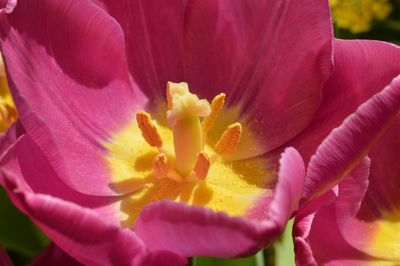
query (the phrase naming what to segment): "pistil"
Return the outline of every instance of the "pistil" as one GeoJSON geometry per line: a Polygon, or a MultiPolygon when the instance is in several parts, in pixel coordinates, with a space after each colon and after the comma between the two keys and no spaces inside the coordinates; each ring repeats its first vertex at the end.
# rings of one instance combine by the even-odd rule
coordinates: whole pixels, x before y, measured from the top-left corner
{"type": "Polygon", "coordinates": [[[167,117],[169,124],[173,130],[174,145],[176,162],[176,170],[183,176],[190,174],[194,166],[197,156],[197,154],[201,152],[203,147],[203,133],[199,117],[205,117],[209,115],[211,111],[208,101],[199,99],[196,95],[191,93],[179,83],[174,86],[173,83],[168,83],[168,99],[171,99],[170,110],[167,111],[167,117]]]}
{"type": "Polygon", "coordinates": [[[242,129],[240,122],[232,124],[228,127],[214,146],[215,154],[211,154],[211,157],[205,153],[204,148],[207,138],[208,131],[212,128],[216,121],[218,115],[224,106],[225,100],[225,94],[221,93],[214,98],[210,106],[209,102],[203,99],[199,99],[195,94],[190,93],[187,83],[177,83],[167,82],[167,120],[169,125],[173,132],[174,154],[166,153],[162,140],[156,126],[148,112],[140,111],[136,113],[136,119],[143,137],[150,146],[157,148],[159,153],[153,160],[153,167],[154,175],[158,178],[169,178],[179,182],[183,180],[205,180],[212,163],[216,160],[225,155],[231,154],[235,151],[241,137],[242,129]]]}

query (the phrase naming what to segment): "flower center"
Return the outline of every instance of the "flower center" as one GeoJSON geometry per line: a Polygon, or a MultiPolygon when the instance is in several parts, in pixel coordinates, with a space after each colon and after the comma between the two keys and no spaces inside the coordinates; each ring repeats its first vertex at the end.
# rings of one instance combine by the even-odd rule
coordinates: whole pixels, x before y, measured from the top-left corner
{"type": "Polygon", "coordinates": [[[8,129],[11,125],[17,118],[17,114],[8,86],[5,74],[4,66],[0,55],[0,132],[3,132],[8,129]]]}
{"type": "Polygon", "coordinates": [[[167,118],[168,124],[173,132],[173,139],[174,153],[170,154],[163,146],[163,141],[149,113],[142,111],[136,112],[136,119],[143,137],[150,146],[157,148],[159,153],[153,158],[153,172],[159,179],[168,178],[178,181],[194,181],[198,179],[203,180],[206,178],[210,167],[221,156],[233,153],[238,145],[242,131],[241,123],[236,123],[229,125],[214,147],[213,151],[207,153],[204,149],[208,132],[214,124],[219,113],[223,108],[225,100],[225,94],[221,93],[215,97],[210,105],[208,101],[203,99],[199,99],[198,96],[190,92],[187,83],[176,83],[168,82],[167,87],[167,118]]]}
{"type": "Polygon", "coordinates": [[[271,194],[269,187],[275,182],[276,174],[267,167],[271,163],[266,156],[242,156],[260,145],[244,119],[242,135],[242,125],[234,122],[241,116],[239,105],[224,107],[225,96],[222,92],[212,100],[211,104],[190,93],[187,83],[167,83],[167,104],[153,105],[149,109],[155,120],[146,111],[138,111],[135,116],[116,132],[112,132],[102,143],[104,147],[104,161],[110,173],[110,187],[119,194],[124,195],[117,206],[121,226],[131,228],[144,207],[158,200],[169,200],[190,205],[205,207],[215,211],[222,211],[234,216],[252,215],[260,199],[267,197],[271,194]]]}

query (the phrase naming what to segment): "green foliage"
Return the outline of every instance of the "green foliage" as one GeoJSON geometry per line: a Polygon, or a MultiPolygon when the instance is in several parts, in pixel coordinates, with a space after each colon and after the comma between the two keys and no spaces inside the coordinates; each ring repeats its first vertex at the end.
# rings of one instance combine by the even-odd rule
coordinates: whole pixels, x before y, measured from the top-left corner
{"type": "Polygon", "coordinates": [[[274,243],[275,258],[275,262],[274,265],[279,266],[294,266],[295,264],[294,246],[293,243],[292,234],[293,220],[290,220],[287,225],[285,230],[283,234],[278,241],[274,243]]]}
{"type": "Polygon", "coordinates": [[[14,254],[19,254],[27,258],[32,258],[38,254],[49,242],[48,238],[31,222],[29,218],[16,209],[10,201],[4,189],[0,188],[0,244],[10,251],[14,254]]]}
{"type": "Polygon", "coordinates": [[[234,259],[224,259],[208,257],[196,257],[193,262],[192,266],[265,266],[264,257],[263,252],[261,251],[254,256],[246,258],[234,259]]]}

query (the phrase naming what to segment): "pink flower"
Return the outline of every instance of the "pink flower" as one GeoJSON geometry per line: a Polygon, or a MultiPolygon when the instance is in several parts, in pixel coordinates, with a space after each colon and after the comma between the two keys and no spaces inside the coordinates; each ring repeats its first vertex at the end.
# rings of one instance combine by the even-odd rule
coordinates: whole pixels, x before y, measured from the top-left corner
{"type": "MultiPolygon", "coordinates": [[[[397,204],[399,200],[398,191],[398,153],[399,116],[397,111],[389,117],[391,125],[386,133],[382,132],[371,134],[373,128],[379,128],[373,124],[385,122],[378,113],[387,112],[376,102],[384,100],[386,94],[388,101],[393,101],[397,97],[388,92],[399,86],[399,76],[389,84],[384,76],[368,75],[378,69],[384,73],[396,73],[398,69],[396,62],[400,59],[399,48],[385,43],[369,41],[336,41],[334,47],[337,57],[349,57],[344,48],[353,46],[352,65],[344,64],[336,57],[334,75],[352,72],[352,79],[342,81],[347,88],[357,87],[360,95],[373,90],[374,86],[379,87],[387,86],[384,91],[367,102],[354,114],[348,118],[340,128],[332,133],[318,149],[317,153],[308,166],[305,189],[314,181],[319,187],[337,185],[338,181],[330,182],[326,176],[331,176],[349,162],[342,163],[351,160],[353,167],[347,168],[342,173],[338,187],[324,195],[324,198],[317,199],[312,210],[301,211],[297,214],[294,229],[296,259],[297,265],[364,265],[372,263],[395,264],[399,262],[397,234],[399,224],[397,204]],[[375,64],[360,64],[367,58],[375,64]],[[341,147],[335,145],[335,143],[348,143],[341,147]],[[384,47],[384,53],[375,53],[384,47]],[[325,182],[315,181],[321,180],[324,175],[325,182]],[[368,157],[360,159],[368,153],[368,157]],[[339,139],[344,137],[345,141],[339,139]],[[358,160],[353,161],[357,156],[358,160]]],[[[328,81],[328,88],[337,83],[328,81]]]]}
{"type": "MultiPolygon", "coordinates": [[[[368,91],[363,87],[347,87],[357,76],[357,72],[342,72],[339,64],[365,64],[365,60],[351,61],[339,53],[352,55],[360,49],[350,42],[335,42],[335,66],[332,74],[332,32],[327,1],[262,1],[238,2],[206,0],[192,1],[158,1],[20,0],[11,15],[1,14],[1,43],[12,92],[21,119],[0,139],[1,171],[0,182],[7,190],[15,205],[27,214],[56,243],[40,259],[53,259],[65,253],[81,263],[93,265],[127,264],[132,265],[185,265],[184,257],[201,255],[231,257],[250,254],[270,243],[279,235],[303,196],[301,204],[308,206],[340,181],[348,170],[365,155],[372,142],[381,134],[399,108],[400,102],[397,82],[382,96],[384,100],[374,102],[378,108],[369,108],[361,112],[370,123],[376,112],[381,120],[359,133],[360,141],[352,144],[341,137],[335,145],[348,148],[351,152],[340,158],[334,176],[327,176],[320,163],[333,155],[315,155],[316,175],[309,177],[303,193],[304,163],[299,153],[294,148],[287,148],[282,155],[278,172],[277,156],[289,145],[295,145],[307,161],[323,138],[360,104],[382,88],[381,83],[371,83],[368,91]],[[226,107],[219,113],[218,98],[210,105],[196,96],[210,100],[221,91],[226,94],[226,107]],[[170,84],[165,98],[165,86],[168,81],[187,81],[193,94],[189,93],[185,84],[170,84]],[[339,100],[349,94],[354,95],[348,103],[339,100]],[[212,122],[200,124],[199,115],[212,122]]],[[[376,58],[371,65],[386,67],[367,74],[389,83],[400,71],[394,65],[376,58]]],[[[375,54],[399,54],[396,47],[377,43],[375,54]]],[[[356,123],[351,128],[356,131],[364,126],[356,123]]],[[[366,41],[367,50],[375,44],[366,41]]]]}

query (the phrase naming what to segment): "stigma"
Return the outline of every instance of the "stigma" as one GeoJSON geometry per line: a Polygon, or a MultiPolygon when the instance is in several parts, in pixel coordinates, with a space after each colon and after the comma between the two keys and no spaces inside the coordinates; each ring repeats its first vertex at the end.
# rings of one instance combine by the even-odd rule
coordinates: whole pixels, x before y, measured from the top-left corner
{"type": "Polygon", "coordinates": [[[152,147],[157,149],[158,153],[153,160],[153,173],[158,179],[167,178],[180,182],[189,181],[204,180],[207,176],[209,170],[213,163],[225,155],[234,153],[239,142],[242,132],[242,127],[240,123],[236,123],[229,125],[212,149],[204,150],[207,143],[207,135],[209,131],[214,125],[219,114],[223,108],[225,103],[225,94],[221,93],[212,100],[211,104],[205,99],[200,99],[197,95],[190,92],[188,85],[186,82],[177,83],[168,82],[166,91],[167,109],[166,114],[168,125],[173,133],[173,151],[167,151],[163,146],[163,141],[150,114],[142,110],[136,113],[136,120],[144,140],[152,147]]]}

